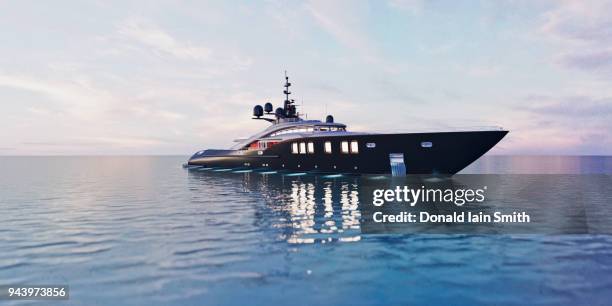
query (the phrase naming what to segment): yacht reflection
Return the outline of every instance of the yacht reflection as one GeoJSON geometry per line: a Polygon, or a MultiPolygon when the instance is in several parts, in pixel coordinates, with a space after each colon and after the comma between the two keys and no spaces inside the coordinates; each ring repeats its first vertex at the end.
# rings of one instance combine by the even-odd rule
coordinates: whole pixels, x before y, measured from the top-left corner
{"type": "Polygon", "coordinates": [[[250,193],[245,200],[258,203],[247,208],[254,211],[257,225],[277,231],[279,239],[292,243],[323,243],[351,241],[358,241],[366,234],[413,234],[418,233],[441,234],[577,234],[593,232],[612,233],[612,222],[602,219],[597,212],[602,210],[609,201],[608,195],[599,191],[610,185],[609,176],[603,175],[576,176],[566,175],[458,175],[450,179],[429,178],[414,176],[401,177],[343,176],[326,177],[313,175],[291,176],[281,174],[265,175],[256,172],[246,173],[220,172],[189,170],[189,177],[194,181],[190,186],[200,194],[206,194],[221,186],[241,187],[243,192],[250,193]],[[376,189],[394,190],[397,186],[459,191],[487,186],[485,201],[481,203],[467,203],[461,206],[442,201],[422,203],[413,207],[404,203],[391,203],[378,207],[372,205],[372,195],[376,189]],[[515,222],[481,222],[385,223],[375,222],[373,215],[378,212],[387,215],[398,215],[408,211],[419,215],[423,212],[434,215],[468,214],[476,215],[480,213],[490,215],[497,213],[508,215],[518,212],[525,212],[531,216],[529,223],[515,222]],[[259,205],[259,200],[266,205],[259,205]]]}
{"type": "Polygon", "coordinates": [[[189,171],[189,177],[193,183],[194,188],[208,189],[207,184],[217,184],[240,185],[242,191],[254,194],[253,200],[262,199],[265,205],[255,205],[255,218],[258,224],[272,228],[279,232],[279,239],[294,244],[346,242],[360,241],[361,237],[361,218],[358,177],[351,177],[337,176],[329,178],[318,176],[286,176],[278,174],[267,175],[255,172],[247,173],[216,172],[204,171],[189,171]]]}

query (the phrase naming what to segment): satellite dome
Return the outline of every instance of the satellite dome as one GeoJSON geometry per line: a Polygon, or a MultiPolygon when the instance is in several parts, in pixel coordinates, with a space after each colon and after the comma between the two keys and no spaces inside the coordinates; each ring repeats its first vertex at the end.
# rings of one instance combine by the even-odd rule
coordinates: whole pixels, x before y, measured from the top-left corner
{"type": "Polygon", "coordinates": [[[273,111],[273,106],[272,104],[268,102],[269,103],[265,103],[264,107],[264,111],[269,114],[270,113],[273,111]]]}
{"type": "Polygon", "coordinates": [[[325,122],[328,123],[334,123],[334,119],[332,115],[327,115],[325,122]]]}
{"type": "Polygon", "coordinates": [[[275,111],[276,116],[283,117],[284,115],[284,109],[280,107],[278,107],[275,111]]]}
{"type": "Polygon", "coordinates": [[[253,109],[253,116],[258,117],[258,118],[262,116],[263,116],[263,109],[261,105],[256,105],[253,109]]]}

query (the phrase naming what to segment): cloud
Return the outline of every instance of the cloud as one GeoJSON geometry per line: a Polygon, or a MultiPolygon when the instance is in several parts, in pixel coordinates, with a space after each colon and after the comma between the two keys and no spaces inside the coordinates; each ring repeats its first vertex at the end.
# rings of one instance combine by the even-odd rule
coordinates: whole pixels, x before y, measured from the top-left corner
{"type": "Polygon", "coordinates": [[[609,154],[612,141],[608,135],[612,127],[612,97],[596,98],[585,96],[565,96],[529,95],[514,107],[508,115],[512,117],[511,140],[508,144],[511,148],[508,152],[518,152],[524,154],[557,154],[561,152],[568,154],[609,154]]]}
{"type": "MultiPolygon", "coordinates": [[[[141,59],[154,61],[161,66],[171,64],[172,66],[171,72],[175,75],[180,74],[179,77],[214,78],[236,71],[243,71],[249,69],[253,63],[251,56],[244,55],[241,50],[230,49],[226,46],[219,48],[220,52],[214,52],[212,47],[202,45],[192,40],[182,38],[168,29],[160,26],[156,23],[141,17],[129,17],[118,23],[115,33],[97,37],[97,41],[105,46],[96,52],[102,56],[117,58],[135,56],[141,59]],[[180,66],[180,70],[175,69],[180,66]]],[[[185,36],[193,38],[193,33],[186,31],[185,36]]]]}
{"type": "Polygon", "coordinates": [[[541,31],[558,39],[576,42],[609,43],[612,42],[612,20],[609,15],[612,10],[612,1],[606,0],[594,0],[590,1],[559,1],[557,7],[543,14],[544,22],[541,27],[541,31]]]}
{"type": "Polygon", "coordinates": [[[612,72],[612,48],[607,49],[585,50],[575,50],[558,56],[557,59],[561,64],[567,67],[583,70],[604,73],[608,73],[612,72]]]}
{"type": "MultiPolygon", "coordinates": [[[[551,96],[532,96],[526,98],[526,104],[521,106],[521,109],[542,116],[560,116],[572,120],[597,119],[599,118],[612,120],[612,97],[597,99],[586,96],[553,97],[551,96]]],[[[612,127],[612,121],[608,122],[612,127]]]]}
{"type": "Polygon", "coordinates": [[[557,7],[543,14],[543,23],[540,27],[539,32],[552,41],[560,44],[562,51],[555,56],[556,62],[567,68],[588,71],[600,74],[612,74],[612,19],[609,14],[612,10],[612,1],[605,1],[595,0],[593,1],[561,1],[557,7]]]}
{"type": "Polygon", "coordinates": [[[88,80],[84,78],[78,78],[60,81],[20,75],[0,74],[0,86],[23,90],[39,94],[51,100],[56,105],[50,105],[47,103],[45,107],[41,106],[31,107],[34,112],[43,113],[65,114],[83,119],[95,117],[105,107],[108,102],[113,99],[113,95],[105,90],[101,90],[92,86],[88,80]]]}
{"type": "Polygon", "coordinates": [[[183,42],[176,39],[168,33],[155,25],[142,19],[132,18],[122,23],[118,28],[118,33],[125,37],[133,40],[162,54],[167,54],[183,60],[206,60],[210,59],[212,52],[208,47],[198,46],[189,41],[183,42]]]}
{"type": "Polygon", "coordinates": [[[358,6],[357,3],[350,1],[330,1],[315,0],[307,2],[306,6],[307,10],[311,15],[316,23],[318,25],[345,46],[350,48],[355,52],[363,53],[369,60],[377,60],[376,50],[373,43],[366,33],[364,25],[363,15],[366,10],[358,6]]]}

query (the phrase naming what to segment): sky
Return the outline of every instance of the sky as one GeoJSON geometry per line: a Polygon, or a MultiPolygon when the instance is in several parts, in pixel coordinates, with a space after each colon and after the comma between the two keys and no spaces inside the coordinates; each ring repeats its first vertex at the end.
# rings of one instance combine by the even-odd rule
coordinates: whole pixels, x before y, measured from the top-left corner
{"type": "Polygon", "coordinates": [[[499,126],[511,131],[490,154],[611,155],[612,151],[612,1],[421,1],[417,0],[361,1],[0,1],[0,155],[93,155],[190,154],[204,148],[228,148],[234,139],[249,136],[268,126],[264,121],[250,120],[253,106],[271,101],[276,107],[281,105],[285,69],[291,77],[293,96],[309,119],[323,119],[328,112],[353,131],[401,132],[499,126]]]}

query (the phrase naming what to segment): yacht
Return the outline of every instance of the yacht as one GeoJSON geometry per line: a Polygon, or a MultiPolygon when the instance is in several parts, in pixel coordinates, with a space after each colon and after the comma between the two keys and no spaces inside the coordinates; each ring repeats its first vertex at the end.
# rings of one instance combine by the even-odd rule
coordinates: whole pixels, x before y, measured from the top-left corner
{"type": "Polygon", "coordinates": [[[499,128],[433,132],[387,133],[359,132],[350,131],[345,124],[335,122],[333,115],[328,115],[324,121],[304,119],[297,109],[294,99],[290,98],[290,82],[285,72],[284,99],[283,107],[273,108],[273,104],[255,105],[252,119],[265,121],[270,124],[266,129],[248,138],[235,140],[236,144],[228,149],[209,149],[199,151],[192,155],[184,166],[188,168],[197,168],[224,171],[236,170],[270,172],[355,174],[390,174],[396,176],[415,174],[448,176],[457,173],[479,158],[499,142],[509,131],[499,128]]]}

